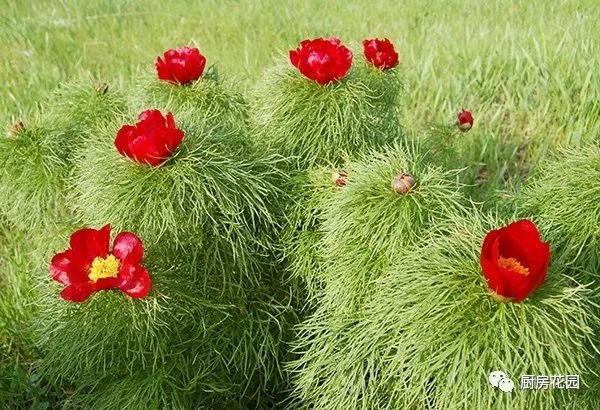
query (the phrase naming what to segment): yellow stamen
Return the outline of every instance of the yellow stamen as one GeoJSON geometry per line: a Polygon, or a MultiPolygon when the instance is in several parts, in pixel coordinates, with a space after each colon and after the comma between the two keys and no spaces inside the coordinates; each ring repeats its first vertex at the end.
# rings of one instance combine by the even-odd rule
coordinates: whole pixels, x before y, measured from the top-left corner
{"type": "Polygon", "coordinates": [[[528,268],[523,266],[517,259],[513,258],[505,258],[501,256],[498,260],[498,265],[501,267],[526,276],[530,273],[528,268]]]}
{"type": "Polygon", "coordinates": [[[110,255],[106,258],[96,257],[93,261],[90,270],[89,275],[89,279],[94,282],[100,279],[107,278],[116,278],[120,267],[120,262],[114,255],[110,255]]]}

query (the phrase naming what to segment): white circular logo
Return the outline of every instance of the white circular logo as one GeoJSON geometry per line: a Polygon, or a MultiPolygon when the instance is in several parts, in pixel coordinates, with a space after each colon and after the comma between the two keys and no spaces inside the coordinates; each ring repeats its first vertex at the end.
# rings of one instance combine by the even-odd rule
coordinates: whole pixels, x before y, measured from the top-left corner
{"type": "Polygon", "coordinates": [[[498,384],[498,388],[502,391],[508,393],[512,392],[514,388],[514,383],[511,379],[507,378],[504,378],[500,380],[498,384]]]}
{"type": "Polygon", "coordinates": [[[508,376],[505,372],[499,371],[492,371],[489,376],[489,383],[494,387],[498,387],[500,380],[505,379],[503,378],[508,378],[508,376]]]}
{"type": "Polygon", "coordinates": [[[492,371],[489,375],[488,380],[492,387],[497,388],[504,392],[509,393],[514,390],[514,383],[508,376],[505,372],[496,370],[498,371],[492,371]]]}

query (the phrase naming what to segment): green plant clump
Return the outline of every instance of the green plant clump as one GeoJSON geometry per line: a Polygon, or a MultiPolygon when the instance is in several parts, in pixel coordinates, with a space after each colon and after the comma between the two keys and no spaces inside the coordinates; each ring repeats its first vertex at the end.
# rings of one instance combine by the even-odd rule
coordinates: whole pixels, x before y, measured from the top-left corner
{"type": "Polygon", "coordinates": [[[381,71],[363,62],[356,62],[347,77],[339,82],[322,86],[305,78],[293,67],[288,64],[275,66],[266,72],[253,93],[253,104],[252,117],[258,138],[261,143],[272,147],[283,156],[295,158],[295,168],[302,170],[318,165],[340,166],[345,157],[354,155],[371,147],[377,147],[395,140],[402,134],[397,112],[402,92],[402,84],[398,70],[381,71]]]}
{"type": "Polygon", "coordinates": [[[523,303],[501,303],[492,298],[479,265],[479,254],[483,238],[489,230],[505,224],[503,219],[483,215],[474,210],[472,216],[454,218],[450,226],[435,227],[428,238],[412,249],[401,254],[376,282],[373,294],[365,304],[360,319],[342,318],[336,322],[324,322],[321,317],[310,318],[303,326],[299,348],[305,353],[295,364],[295,394],[300,408],[350,409],[369,408],[403,409],[486,408],[568,408],[572,400],[571,391],[555,390],[533,392],[517,389],[508,395],[490,387],[487,379],[491,370],[507,371],[517,385],[519,375],[536,374],[585,374],[591,370],[593,351],[587,347],[592,334],[593,319],[588,289],[577,284],[568,276],[560,274],[560,266],[552,266],[545,284],[523,303]],[[325,327],[337,336],[318,339],[325,327]]]}
{"type": "Polygon", "coordinates": [[[126,101],[110,96],[115,90],[91,90],[91,99],[108,99],[101,104],[90,103],[81,86],[56,97],[69,98],[16,134],[1,141],[11,150],[2,151],[4,192],[20,202],[3,201],[2,212],[35,231],[27,242],[40,262],[16,271],[18,278],[35,284],[30,303],[28,331],[34,348],[26,356],[31,368],[23,370],[25,375],[37,375],[63,393],[56,399],[68,407],[103,408],[243,408],[270,407],[280,401],[287,382],[279,363],[285,359],[285,345],[295,318],[293,291],[285,286],[275,256],[282,180],[281,157],[257,149],[247,137],[246,102],[214,79],[202,79],[193,86],[185,88],[164,84],[149,86],[126,101]],[[136,233],[144,242],[144,266],[150,273],[153,288],[148,296],[136,301],[117,291],[98,292],[82,303],[70,303],[60,299],[60,286],[51,280],[47,267],[52,256],[68,247],[68,234],[83,227],[99,228],[110,223],[113,235],[125,231],[136,233]],[[135,123],[143,100],[157,103],[151,108],[173,111],[177,126],[185,132],[184,140],[172,157],[158,168],[136,163],[120,155],[113,142],[121,125],[135,123]]]}

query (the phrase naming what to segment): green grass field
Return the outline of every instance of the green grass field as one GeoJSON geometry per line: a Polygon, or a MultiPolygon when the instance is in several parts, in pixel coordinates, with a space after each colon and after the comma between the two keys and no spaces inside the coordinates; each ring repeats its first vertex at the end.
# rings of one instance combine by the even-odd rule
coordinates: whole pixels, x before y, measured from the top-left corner
{"type": "MultiPolygon", "coordinates": [[[[597,0],[462,0],[350,0],[346,1],[218,0],[187,1],[129,0],[0,0],[0,119],[5,132],[18,120],[25,122],[39,110],[46,110],[47,95],[65,82],[94,83],[103,82],[125,88],[142,75],[154,73],[154,61],[164,50],[185,45],[197,45],[220,75],[234,80],[242,91],[249,92],[266,68],[305,38],[337,36],[352,47],[356,57],[362,53],[360,42],[364,38],[389,37],[401,55],[400,69],[405,80],[406,91],[401,110],[402,122],[416,131],[454,123],[457,112],[464,107],[473,111],[475,126],[464,138],[460,161],[468,167],[473,184],[483,178],[486,188],[479,199],[519,184],[548,155],[561,146],[578,146],[600,139],[600,9],[597,0]]],[[[20,266],[15,240],[0,229],[0,269],[0,289],[20,266]]],[[[0,323],[0,361],[18,350],[2,327],[18,329],[18,317],[13,323],[0,323]]],[[[11,307],[0,306],[0,318],[10,316],[11,307]]]]}
{"type": "Polygon", "coordinates": [[[44,94],[62,82],[82,79],[126,83],[142,71],[152,70],[155,57],[167,48],[189,43],[196,44],[223,73],[237,79],[246,90],[277,53],[283,53],[306,37],[337,35],[347,42],[357,42],[369,36],[387,36],[397,44],[408,89],[403,114],[408,124],[421,125],[428,122],[452,121],[455,112],[463,106],[471,109],[476,117],[478,131],[498,140],[543,147],[558,143],[574,143],[595,137],[599,134],[600,56],[600,8],[594,0],[468,1],[323,1],[233,0],[173,1],[19,1],[3,0],[0,5],[0,49],[2,53],[0,107],[4,124],[27,116],[34,107],[43,103],[44,94]]]}

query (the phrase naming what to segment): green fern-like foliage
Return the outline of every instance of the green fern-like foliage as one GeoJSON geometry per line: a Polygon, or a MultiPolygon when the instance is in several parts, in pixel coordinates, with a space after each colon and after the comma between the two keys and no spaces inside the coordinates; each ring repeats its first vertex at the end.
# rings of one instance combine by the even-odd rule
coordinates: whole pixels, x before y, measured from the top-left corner
{"type": "Polygon", "coordinates": [[[64,137],[60,131],[49,129],[40,125],[30,124],[16,135],[0,139],[0,208],[8,220],[22,229],[30,229],[34,231],[52,224],[66,213],[62,197],[64,190],[64,182],[67,178],[69,173],[69,165],[67,160],[61,155],[64,137]]]}
{"type": "Polygon", "coordinates": [[[347,77],[338,82],[322,86],[305,78],[289,64],[276,66],[266,72],[254,93],[252,116],[257,136],[262,143],[272,147],[282,155],[296,158],[296,168],[307,169],[317,165],[329,165],[338,166],[346,156],[356,154],[370,147],[377,147],[396,139],[401,133],[397,112],[402,86],[399,73],[394,70],[380,71],[362,62],[356,62],[347,77]]]}
{"type": "Polygon", "coordinates": [[[70,208],[64,199],[67,188],[66,183],[72,170],[74,155],[83,142],[85,136],[95,137],[97,128],[102,126],[108,118],[112,120],[123,111],[124,99],[117,93],[111,92],[107,93],[99,92],[93,87],[75,85],[61,88],[50,100],[51,109],[35,118],[25,121],[24,128],[14,131],[6,137],[0,139],[0,211],[12,224],[21,229],[29,230],[34,234],[49,229],[55,229],[69,218],[70,208]]]}
{"type": "MultiPolygon", "coordinates": [[[[62,188],[68,204],[68,220],[55,229],[46,231],[47,242],[38,249],[41,266],[28,272],[37,284],[40,294],[36,301],[39,311],[34,320],[35,337],[41,356],[39,364],[40,373],[55,385],[68,387],[67,407],[104,408],[232,408],[270,407],[285,389],[286,378],[279,364],[285,357],[285,344],[294,320],[292,291],[281,284],[283,279],[274,261],[282,177],[281,157],[256,149],[246,137],[245,102],[224,97],[230,92],[211,80],[182,91],[170,85],[158,86],[147,96],[135,94],[132,101],[155,100],[159,108],[173,111],[178,127],[185,131],[183,143],[166,163],[156,168],[135,163],[117,153],[113,140],[121,124],[135,122],[137,112],[118,113],[89,131],[77,127],[82,144],[73,147],[72,164],[66,164],[62,188]],[[115,291],[98,292],[81,304],[66,303],[59,296],[60,286],[50,280],[47,268],[52,255],[68,247],[68,233],[85,225],[97,228],[110,223],[114,232],[131,231],[140,236],[145,246],[144,266],[150,271],[153,285],[151,294],[137,301],[115,291]]],[[[70,107],[76,111],[82,108],[75,104],[70,107]]]]}
{"type": "Polygon", "coordinates": [[[322,235],[318,230],[320,207],[316,205],[320,200],[337,191],[331,183],[331,174],[351,158],[371,148],[376,148],[400,138],[402,131],[397,114],[402,92],[402,81],[398,70],[381,71],[356,58],[352,69],[347,77],[338,82],[326,85],[320,85],[304,77],[288,63],[276,66],[267,71],[254,91],[250,114],[254,137],[262,147],[266,147],[291,160],[288,171],[290,177],[285,187],[288,197],[285,213],[287,222],[281,240],[289,271],[294,278],[303,278],[310,294],[314,294],[321,285],[316,272],[321,269],[320,258],[316,250],[322,235]]]}
{"type": "Polygon", "coordinates": [[[137,90],[131,93],[130,104],[134,112],[140,112],[149,108],[155,108],[165,112],[169,111],[177,113],[177,119],[200,126],[207,123],[216,128],[226,135],[228,147],[232,147],[237,143],[241,147],[251,148],[250,138],[245,132],[244,126],[248,120],[248,103],[232,84],[232,80],[220,78],[216,75],[216,69],[213,65],[200,80],[190,85],[182,87],[159,81],[154,78],[144,78],[140,80],[137,90]]]}
{"type": "Polygon", "coordinates": [[[361,317],[323,320],[323,316],[315,315],[302,326],[299,350],[305,353],[296,363],[295,394],[300,408],[354,409],[363,408],[408,409],[435,409],[458,408],[497,409],[532,408],[547,409],[568,407],[572,399],[569,391],[559,390],[534,392],[517,389],[509,395],[492,388],[486,379],[492,370],[506,371],[517,384],[521,374],[584,374],[590,371],[592,351],[587,344],[592,336],[592,322],[590,291],[552,267],[544,285],[522,303],[500,303],[492,298],[479,266],[480,247],[486,232],[507,222],[501,218],[482,215],[474,209],[472,217],[454,217],[450,225],[434,227],[430,236],[409,251],[399,254],[394,262],[376,282],[373,294],[365,303],[361,317]]]}
{"type": "Polygon", "coordinates": [[[290,189],[296,196],[289,198],[286,214],[287,228],[283,232],[281,241],[291,278],[300,281],[311,299],[317,300],[321,289],[324,283],[322,272],[324,266],[319,249],[319,244],[322,238],[322,232],[319,228],[325,200],[334,195],[339,189],[332,177],[336,171],[334,167],[322,166],[308,170],[303,173],[293,173],[289,183],[290,189]]]}
{"type": "Polygon", "coordinates": [[[351,311],[354,306],[360,306],[362,298],[369,293],[370,285],[396,258],[420,240],[430,226],[443,223],[450,216],[465,212],[464,199],[458,192],[457,184],[453,180],[454,172],[449,172],[428,164],[417,147],[404,147],[398,144],[382,150],[369,152],[359,160],[350,162],[344,167],[348,174],[348,184],[322,201],[321,226],[322,238],[319,245],[319,251],[325,267],[317,274],[328,289],[320,304],[330,304],[330,308],[351,311]],[[391,186],[392,177],[405,172],[412,174],[416,180],[415,186],[406,194],[396,193],[391,186]]]}
{"type": "Polygon", "coordinates": [[[600,403],[600,395],[597,390],[600,385],[600,376],[597,371],[600,367],[600,336],[600,145],[589,145],[584,147],[563,149],[541,167],[531,181],[516,198],[517,209],[537,215],[541,225],[553,244],[555,265],[560,266],[580,283],[587,285],[592,291],[592,297],[596,304],[589,310],[594,316],[594,325],[595,335],[591,345],[596,349],[592,367],[596,372],[581,376],[591,384],[584,395],[586,401],[594,401],[597,408],[600,403]]]}
{"type": "Polygon", "coordinates": [[[23,245],[25,237],[8,224],[4,218],[0,218],[0,403],[24,408],[33,404],[38,404],[42,394],[29,376],[27,369],[30,365],[32,360],[32,338],[30,332],[30,323],[34,311],[27,305],[31,303],[33,288],[30,278],[19,273],[30,268],[32,261],[23,245]]]}
{"type": "Polygon", "coordinates": [[[596,145],[574,149],[565,149],[542,166],[531,182],[518,197],[517,208],[536,215],[544,231],[548,233],[560,259],[560,263],[568,265],[579,271],[577,278],[584,283],[594,282],[597,288],[600,277],[600,147],[596,145]]]}
{"type": "Polygon", "coordinates": [[[75,388],[70,401],[86,407],[109,408],[127,404],[133,408],[160,407],[170,403],[169,408],[190,408],[191,403],[202,404],[230,399],[243,403],[257,397],[275,394],[277,384],[282,383],[277,364],[281,351],[285,328],[280,322],[289,312],[272,297],[265,301],[263,292],[268,289],[253,289],[244,294],[219,298],[215,296],[216,289],[204,289],[197,278],[211,272],[187,272],[185,267],[176,266],[169,270],[162,270],[152,263],[153,257],[149,253],[145,262],[152,275],[154,291],[144,300],[134,301],[116,292],[101,292],[82,305],[68,304],[58,298],[56,286],[48,283],[41,302],[45,309],[39,321],[39,342],[44,354],[41,371],[53,382],[59,385],[71,385],[75,388]]]}
{"type": "Polygon", "coordinates": [[[257,256],[264,255],[268,246],[268,239],[260,228],[275,223],[268,206],[271,200],[275,201],[280,172],[272,165],[278,161],[275,157],[248,156],[242,149],[227,147],[228,134],[223,134],[212,128],[198,128],[181,120],[178,124],[185,132],[184,141],[174,156],[163,166],[156,168],[141,166],[120,155],[114,147],[113,138],[120,125],[116,123],[106,131],[104,139],[88,145],[80,154],[74,180],[77,207],[83,220],[95,226],[110,222],[118,230],[131,230],[140,236],[149,247],[159,243],[167,249],[193,246],[205,249],[206,259],[197,262],[202,263],[209,269],[217,269],[232,278],[252,275],[250,270],[238,268],[252,265],[257,256]],[[230,269],[231,263],[237,263],[238,269],[230,269]]]}

